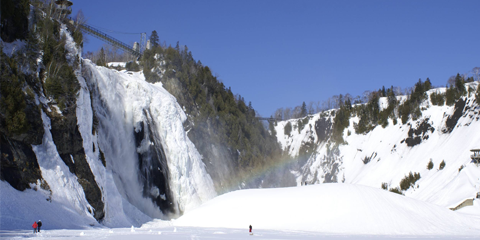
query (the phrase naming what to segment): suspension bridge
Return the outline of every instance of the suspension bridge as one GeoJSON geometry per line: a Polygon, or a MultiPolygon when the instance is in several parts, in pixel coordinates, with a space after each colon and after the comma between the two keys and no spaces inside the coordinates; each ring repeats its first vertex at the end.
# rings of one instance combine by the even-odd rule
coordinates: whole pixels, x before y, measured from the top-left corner
{"type": "Polygon", "coordinates": [[[269,117],[271,118],[259,117],[255,117],[259,120],[274,121],[283,121],[281,119],[273,118],[269,117]]]}
{"type": "Polygon", "coordinates": [[[133,55],[138,58],[142,56],[141,49],[140,47],[135,48],[129,45],[124,43],[117,39],[99,30],[98,29],[86,24],[78,24],[78,25],[82,31],[99,39],[115,47],[117,47],[132,54],[133,55]]]}
{"type": "MultiPolygon", "coordinates": [[[[127,52],[138,58],[140,58],[142,55],[141,51],[143,51],[145,47],[146,39],[146,33],[141,33],[141,46],[138,46],[138,43],[136,43],[132,46],[128,45],[117,39],[96,28],[87,24],[79,22],[76,22],[69,18],[69,19],[65,18],[72,12],[71,6],[74,4],[69,0],[55,0],[55,5],[56,7],[55,11],[57,19],[62,20],[66,23],[74,26],[78,26],[83,32],[93,36],[115,47],[122,49],[127,52]]],[[[128,34],[133,34],[131,33],[125,33],[128,34]]]]}

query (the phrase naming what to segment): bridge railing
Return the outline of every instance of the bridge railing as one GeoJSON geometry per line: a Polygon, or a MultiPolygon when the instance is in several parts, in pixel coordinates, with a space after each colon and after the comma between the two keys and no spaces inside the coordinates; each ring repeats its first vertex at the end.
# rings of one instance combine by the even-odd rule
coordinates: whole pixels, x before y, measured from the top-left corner
{"type": "Polygon", "coordinates": [[[93,27],[86,24],[79,24],[80,28],[85,32],[89,34],[107,42],[111,44],[129,52],[135,56],[140,58],[142,54],[138,51],[134,50],[133,47],[130,46],[116,39],[97,29],[93,27]]]}
{"type": "Polygon", "coordinates": [[[263,120],[272,121],[283,121],[281,119],[273,118],[258,117],[255,117],[259,120],[263,120]]]}

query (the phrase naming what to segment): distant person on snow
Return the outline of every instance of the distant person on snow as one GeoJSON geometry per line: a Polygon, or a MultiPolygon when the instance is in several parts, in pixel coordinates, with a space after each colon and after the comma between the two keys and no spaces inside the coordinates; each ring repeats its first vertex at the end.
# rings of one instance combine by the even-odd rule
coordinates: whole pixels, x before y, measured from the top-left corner
{"type": "Polygon", "coordinates": [[[34,235],[37,231],[37,228],[38,226],[36,222],[34,222],[33,226],[32,224],[33,230],[34,235]]]}
{"type": "Polygon", "coordinates": [[[38,232],[40,232],[40,231],[42,224],[41,220],[38,220],[38,224],[37,222],[38,228],[38,232]]]}
{"type": "Polygon", "coordinates": [[[252,233],[252,226],[250,224],[249,228],[249,232],[252,233]]]}

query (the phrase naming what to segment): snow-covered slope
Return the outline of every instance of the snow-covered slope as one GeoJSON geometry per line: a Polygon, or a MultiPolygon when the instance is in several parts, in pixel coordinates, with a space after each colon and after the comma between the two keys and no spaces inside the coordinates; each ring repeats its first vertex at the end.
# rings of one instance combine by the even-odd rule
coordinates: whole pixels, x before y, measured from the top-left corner
{"type": "MultiPolygon", "coordinates": [[[[242,190],[233,192],[217,197],[174,221],[174,226],[192,226],[212,228],[246,228],[251,224],[254,229],[273,229],[287,231],[310,231],[334,234],[356,235],[354,234],[387,235],[476,235],[480,234],[480,218],[455,212],[443,207],[396,194],[379,189],[357,185],[332,183],[326,184],[287,188],[242,190]]],[[[478,208],[476,200],[475,206],[470,208],[478,208]]]]}
{"type": "MultiPolygon", "coordinates": [[[[474,93],[461,99],[465,104],[458,104],[461,109],[456,110],[454,106],[438,106],[432,105],[429,99],[421,104],[422,117],[414,121],[410,119],[404,126],[399,119],[396,126],[390,118],[387,127],[378,126],[366,134],[356,134],[354,125],[359,119],[355,116],[351,118],[349,127],[345,129],[343,137],[346,143],[336,147],[328,141],[329,135],[328,131],[333,121],[331,114],[318,114],[310,117],[309,121],[300,133],[295,128],[300,120],[291,120],[277,123],[276,130],[278,139],[283,148],[294,158],[300,158],[303,152],[299,149],[307,143],[314,145],[313,153],[308,154],[308,161],[299,169],[297,181],[298,185],[302,183],[313,184],[327,182],[341,182],[353,184],[357,184],[379,188],[385,183],[391,188],[398,187],[401,180],[410,173],[419,173],[421,177],[414,186],[403,192],[405,195],[417,199],[437,204],[444,207],[454,207],[469,198],[474,198],[480,187],[480,169],[470,161],[470,149],[480,148],[480,134],[479,107],[475,100],[474,93]],[[285,126],[289,122],[294,126],[290,136],[284,133],[285,126]],[[453,118],[454,112],[460,119],[456,122],[450,120],[449,124],[454,124],[453,128],[446,123],[449,118],[453,118]],[[433,169],[428,170],[427,165],[431,159],[434,165],[433,169]],[[441,171],[439,167],[443,160],[446,167],[441,171]]],[[[467,88],[477,89],[478,82],[466,84],[467,88]]],[[[428,90],[427,95],[437,91],[444,92],[444,88],[428,90]]],[[[386,100],[381,98],[379,105],[385,108],[386,100]]],[[[406,97],[397,97],[401,102],[406,97]]]]}

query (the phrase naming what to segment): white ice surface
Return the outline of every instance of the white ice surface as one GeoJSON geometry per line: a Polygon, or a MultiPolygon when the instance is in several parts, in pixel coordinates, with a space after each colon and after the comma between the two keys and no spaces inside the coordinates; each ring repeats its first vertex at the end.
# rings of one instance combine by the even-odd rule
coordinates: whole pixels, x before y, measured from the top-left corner
{"type": "Polygon", "coordinates": [[[135,145],[134,132],[141,129],[141,122],[148,123],[150,129],[156,133],[153,137],[162,145],[166,156],[170,179],[169,185],[172,191],[174,200],[180,211],[187,211],[212,198],[216,195],[211,178],[206,171],[200,155],[193,144],[188,138],[183,127],[183,123],[186,119],[186,115],[173,96],[164,89],[160,83],[152,84],[146,82],[142,72],[134,72],[118,71],[96,66],[88,60],[83,60],[83,67],[92,74],[86,79],[87,83],[98,89],[101,102],[94,103],[99,121],[99,130],[98,141],[107,161],[107,168],[112,170],[115,183],[121,195],[139,209],[153,217],[162,217],[161,213],[150,199],[143,198],[141,192],[143,188],[139,181],[138,170],[138,152],[144,151],[145,146],[155,143],[145,140],[138,149],[135,145]]]}

